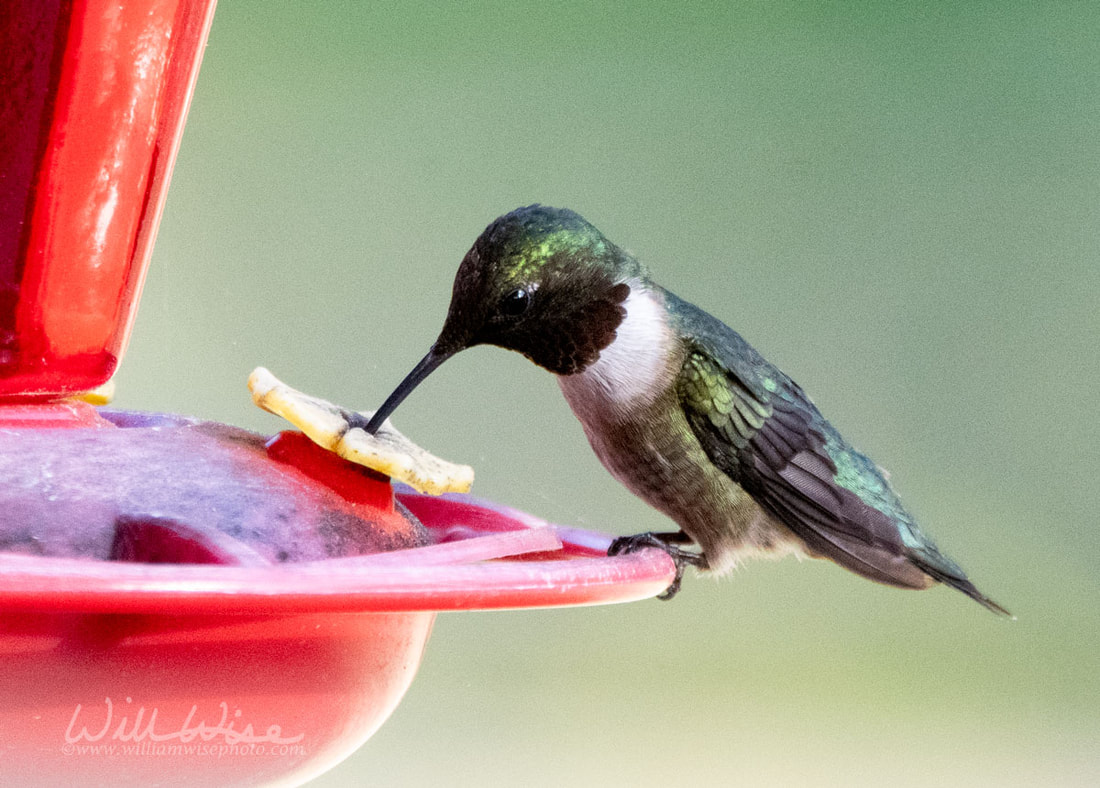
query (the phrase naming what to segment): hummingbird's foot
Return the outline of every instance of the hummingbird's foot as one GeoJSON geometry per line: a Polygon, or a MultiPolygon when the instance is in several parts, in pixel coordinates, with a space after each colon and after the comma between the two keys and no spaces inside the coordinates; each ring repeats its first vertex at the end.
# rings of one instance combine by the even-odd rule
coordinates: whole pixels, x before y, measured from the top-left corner
{"type": "Polygon", "coordinates": [[[681,531],[669,533],[648,532],[614,539],[608,550],[608,555],[613,556],[635,552],[641,548],[652,547],[663,550],[675,562],[676,574],[671,584],[657,598],[663,601],[671,600],[679,591],[685,567],[690,565],[700,569],[706,569],[708,565],[705,556],[699,553],[683,549],[679,544],[692,544],[693,540],[681,531]]]}

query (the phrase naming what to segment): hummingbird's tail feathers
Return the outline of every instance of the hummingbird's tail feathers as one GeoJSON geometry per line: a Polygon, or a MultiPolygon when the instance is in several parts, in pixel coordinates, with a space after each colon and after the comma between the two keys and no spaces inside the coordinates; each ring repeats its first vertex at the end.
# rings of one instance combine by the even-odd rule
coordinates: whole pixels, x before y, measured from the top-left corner
{"type": "Polygon", "coordinates": [[[1015,620],[1015,616],[999,604],[979,591],[975,585],[961,572],[945,572],[934,564],[923,561],[920,556],[914,555],[911,559],[917,567],[935,580],[959,591],[965,594],[995,614],[1015,620]]]}
{"type": "Polygon", "coordinates": [[[853,572],[874,581],[902,588],[923,589],[932,585],[932,579],[909,559],[896,522],[885,513],[867,504],[854,493],[836,483],[833,467],[825,455],[801,451],[778,471],[761,461],[755,463],[756,478],[746,479],[746,487],[766,511],[789,528],[806,546],[811,554],[828,559],[853,572]]]}
{"type": "Polygon", "coordinates": [[[922,534],[905,511],[880,467],[845,443],[832,427],[822,422],[826,446],[795,453],[785,465],[775,468],[761,454],[753,464],[761,482],[754,492],[758,502],[792,530],[813,551],[866,578],[902,588],[925,589],[937,581],[961,591],[993,612],[1010,618],[1012,614],[980,592],[954,562],[939,552],[935,545],[922,534]]]}
{"type": "Polygon", "coordinates": [[[933,584],[930,576],[912,563],[905,555],[882,544],[874,544],[841,531],[822,527],[806,527],[806,520],[788,516],[782,519],[802,541],[812,555],[829,559],[846,569],[875,582],[906,589],[925,589],[933,584]]]}
{"type": "Polygon", "coordinates": [[[783,493],[783,488],[775,485],[770,487],[762,503],[800,538],[810,551],[870,580],[905,589],[925,589],[939,582],[962,592],[996,614],[1013,618],[1009,611],[979,591],[956,564],[941,554],[924,536],[917,535],[924,543],[919,551],[905,544],[895,522],[885,514],[865,504],[854,493],[838,488],[841,505],[833,511],[808,505],[808,501],[783,493]]]}

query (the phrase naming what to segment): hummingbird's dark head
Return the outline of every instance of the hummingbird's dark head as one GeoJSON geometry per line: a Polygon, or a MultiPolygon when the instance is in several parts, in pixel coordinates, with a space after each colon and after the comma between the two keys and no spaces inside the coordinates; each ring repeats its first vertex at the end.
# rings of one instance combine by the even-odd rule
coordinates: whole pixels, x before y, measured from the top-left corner
{"type": "Polygon", "coordinates": [[[530,205],[500,217],[486,228],[465,256],[455,278],[449,312],[436,346],[443,351],[455,351],[479,344],[491,344],[517,351],[557,375],[580,372],[597,359],[599,352],[614,340],[616,329],[625,317],[623,303],[631,291],[626,281],[644,275],[639,263],[572,210],[530,205]]]}
{"type": "Polygon", "coordinates": [[[520,352],[535,363],[561,376],[584,371],[616,337],[616,330],[627,314],[623,304],[631,290],[628,281],[645,276],[642,267],[632,256],[606,239],[598,230],[573,211],[530,204],[498,218],[485,229],[462,260],[453,285],[452,298],[445,324],[430,352],[389,397],[366,427],[372,434],[407,394],[434,369],[455,353],[478,344],[491,344],[520,352]]]}

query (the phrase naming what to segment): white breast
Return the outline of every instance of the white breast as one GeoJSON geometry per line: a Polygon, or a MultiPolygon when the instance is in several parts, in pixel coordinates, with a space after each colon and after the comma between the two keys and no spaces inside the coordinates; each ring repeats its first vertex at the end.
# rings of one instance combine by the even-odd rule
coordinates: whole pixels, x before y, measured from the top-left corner
{"type": "Polygon", "coordinates": [[[594,408],[622,412],[650,404],[671,381],[674,373],[670,363],[673,353],[673,338],[662,299],[639,282],[631,282],[631,292],[623,304],[627,315],[618,328],[615,340],[600,352],[598,360],[580,373],[558,377],[559,385],[574,411],[585,422],[594,408]]]}

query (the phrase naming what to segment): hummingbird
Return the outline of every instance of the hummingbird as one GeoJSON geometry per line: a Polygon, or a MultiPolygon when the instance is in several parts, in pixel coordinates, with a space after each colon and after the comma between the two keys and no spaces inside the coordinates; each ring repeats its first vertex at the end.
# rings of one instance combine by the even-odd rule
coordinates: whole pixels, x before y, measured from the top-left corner
{"type": "Polygon", "coordinates": [[[961,568],[920,531],[891,486],[884,471],[840,436],[800,387],[723,322],[652,281],[646,267],[574,211],[533,204],[496,218],[478,237],[459,265],[446,318],[436,342],[372,417],[352,424],[374,434],[410,392],[447,359],[472,346],[489,344],[516,351],[553,374],[597,457],[616,480],[679,526],[677,531],[645,533],[614,539],[608,553],[614,555],[657,546],[676,561],[676,578],[661,598],[677,593],[685,566],[722,574],[750,555],[796,553],[828,559],[870,580],[900,588],[923,589],[939,582],[959,590],[993,612],[1007,616],[1009,612],[978,590],[961,568]]]}

